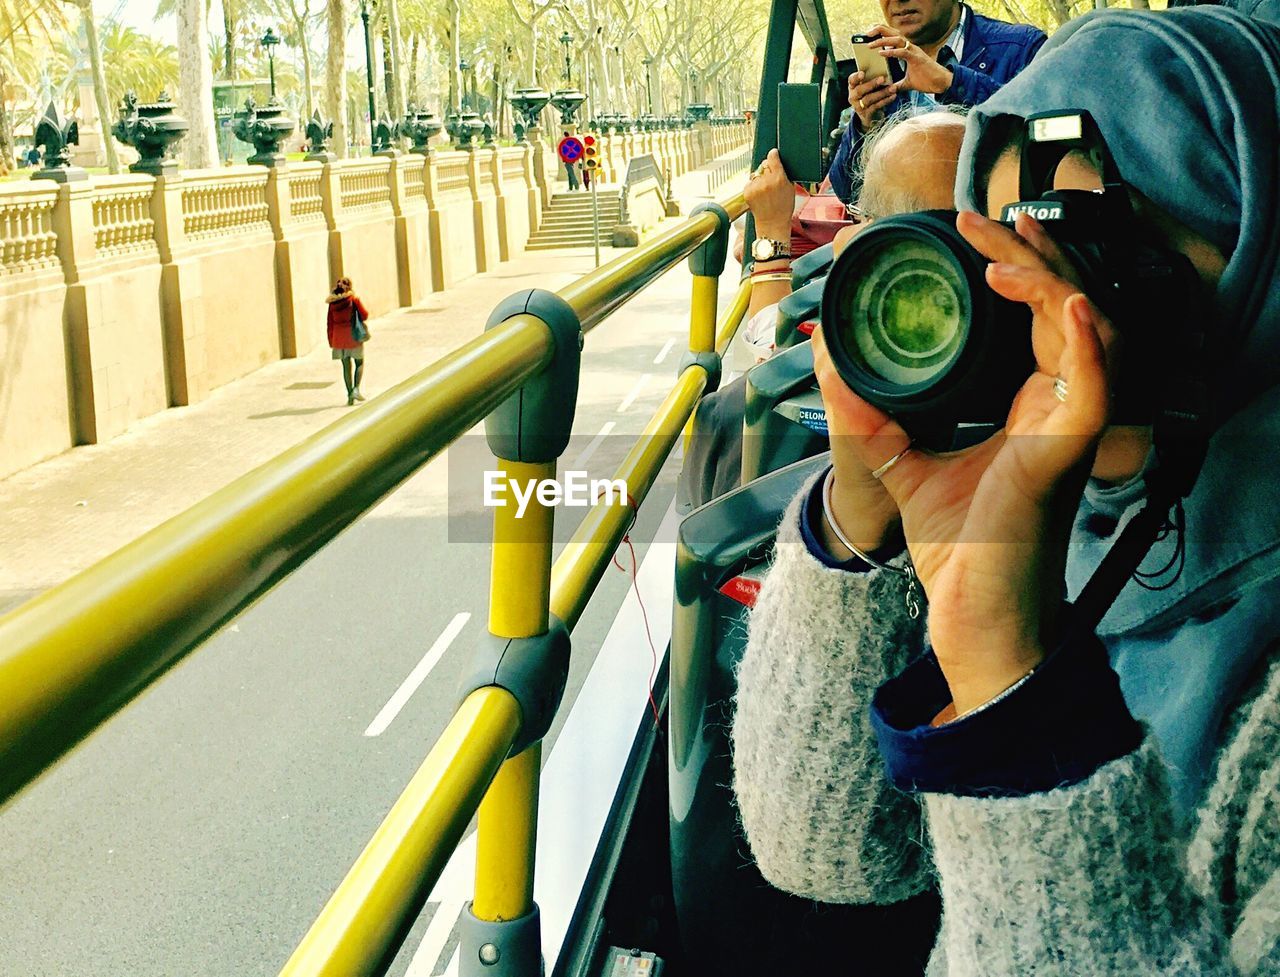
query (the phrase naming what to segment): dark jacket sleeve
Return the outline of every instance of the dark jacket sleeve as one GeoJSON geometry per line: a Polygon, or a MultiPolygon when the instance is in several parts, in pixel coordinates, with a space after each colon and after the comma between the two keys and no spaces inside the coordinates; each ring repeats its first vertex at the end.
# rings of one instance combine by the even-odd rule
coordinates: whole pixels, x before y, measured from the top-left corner
{"type": "Polygon", "coordinates": [[[828,174],[833,190],[838,199],[847,204],[852,203],[853,193],[851,166],[862,141],[861,123],[855,113],[846,128],[836,153],[832,160],[828,174]]]}
{"type": "Polygon", "coordinates": [[[980,104],[1025,68],[1034,58],[1047,39],[1045,33],[1022,28],[1014,28],[982,17],[977,23],[964,60],[947,65],[954,75],[951,87],[936,97],[940,103],[970,106],[980,104]],[[977,34],[977,28],[993,29],[992,36],[985,38],[977,34]],[[1006,36],[1011,29],[1020,31],[1017,37],[1006,36]]]}

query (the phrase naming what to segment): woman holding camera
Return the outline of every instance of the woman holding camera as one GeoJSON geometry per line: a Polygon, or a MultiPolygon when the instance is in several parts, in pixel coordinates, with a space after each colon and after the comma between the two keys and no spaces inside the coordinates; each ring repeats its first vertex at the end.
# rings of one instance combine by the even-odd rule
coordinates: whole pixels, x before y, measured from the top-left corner
{"type": "MultiPolygon", "coordinates": [[[[968,450],[940,455],[915,447],[899,423],[852,393],[815,337],[815,361],[832,435],[832,468],[794,500],[779,531],[776,560],[758,600],[740,676],[734,735],[735,788],[747,837],[763,875],[780,888],[823,902],[892,904],[938,884],[944,913],[929,972],[950,975],[1256,975],[1280,973],[1280,498],[1265,456],[1280,434],[1280,100],[1280,31],[1214,7],[1155,14],[1100,13],[1064,26],[1025,72],[973,112],[961,162],[958,231],[990,261],[985,281],[999,296],[1030,306],[1035,369],[1015,397],[1003,432],[968,450]],[[1073,599],[1145,501],[1152,476],[1151,428],[1107,426],[1118,379],[1164,369],[1124,347],[1123,336],[1082,290],[1077,270],[1038,223],[1022,215],[1013,230],[990,219],[1018,198],[1021,148],[1010,122],[1066,108],[1089,112],[1129,188],[1143,239],[1189,258],[1207,299],[1209,348],[1196,354],[1210,365],[1215,429],[1196,485],[1142,566],[1094,629],[1073,626],[1073,599]]],[[[1057,189],[1099,189],[1097,159],[1077,152],[1057,167],[1057,189]]]]}

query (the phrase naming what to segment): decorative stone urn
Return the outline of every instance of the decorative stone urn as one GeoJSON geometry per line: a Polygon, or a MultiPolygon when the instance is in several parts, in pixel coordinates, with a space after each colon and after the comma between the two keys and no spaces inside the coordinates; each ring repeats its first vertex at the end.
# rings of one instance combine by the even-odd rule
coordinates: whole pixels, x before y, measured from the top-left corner
{"type": "Polygon", "coordinates": [[[177,161],[172,158],[172,146],[185,135],[189,127],[188,122],[175,114],[173,102],[167,92],[162,92],[153,103],[139,103],[136,94],[130,90],[123,98],[120,107],[121,117],[112,127],[112,133],[119,141],[136,149],[141,157],[129,167],[131,172],[155,175],[173,175],[178,171],[177,161]]]}
{"type": "Polygon", "coordinates": [[[551,104],[560,113],[562,125],[567,126],[574,125],[576,121],[576,114],[587,98],[585,94],[575,89],[568,89],[554,92],[550,100],[551,104]]]}
{"type": "Polygon", "coordinates": [[[688,106],[687,111],[688,116],[696,122],[703,122],[709,119],[713,110],[713,106],[707,103],[696,103],[688,106]]]}
{"type": "Polygon", "coordinates": [[[519,117],[515,125],[515,134],[517,141],[525,141],[530,131],[537,128],[539,115],[551,99],[551,94],[534,86],[520,88],[508,98],[519,117]]]}
{"type": "Polygon", "coordinates": [[[252,97],[246,99],[244,112],[236,115],[231,129],[238,140],[250,143],[255,147],[255,154],[246,161],[251,164],[273,167],[286,165],[286,158],[279,146],[294,130],[294,121],[285,114],[285,107],[277,101],[269,101],[266,106],[259,109],[252,97]]]}
{"type": "Polygon", "coordinates": [[[446,117],[445,128],[458,149],[470,151],[476,148],[473,144],[473,140],[479,137],[483,131],[485,125],[477,113],[469,111],[464,112],[460,115],[451,111],[446,117]]]}
{"type": "Polygon", "coordinates": [[[43,149],[41,169],[32,174],[32,179],[49,179],[62,183],[83,181],[89,175],[83,168],[72,165],[70,146],[79,144],[78,122],[74,119],[68,120],[63,117],[56,101],[51,101],[44,115],[35,128],[34,143],[43,149]]]}
{"type": "Polygon", "coordinates": [[[443,124],[437,116],[429,111],[417,109],[411,102],[401,127],[401,133],[411,140],[413,153],[429,156],[433,155],[434,149],[429,145],[429,141],[443,130],[443,124]]]}
{"type": "Polygon", "coordinates": [[[328,142],[332,137],[333,131],[333,123],[324,119],[317,108],[314,112],[305,129],[305,135],[308,141],[309,150],[305,158],[310,161],[332,162],[338,157],[329,149],[328,142]]]}

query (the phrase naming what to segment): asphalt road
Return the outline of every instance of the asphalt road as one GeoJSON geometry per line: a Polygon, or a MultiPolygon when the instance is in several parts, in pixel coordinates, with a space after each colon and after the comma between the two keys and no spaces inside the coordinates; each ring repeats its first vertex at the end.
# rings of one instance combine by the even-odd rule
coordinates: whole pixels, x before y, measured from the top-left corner
{"type": "MultiPolygon", "coordinates": [[[[5,977],[262,977],[276,974],[447,722],[468,648],[485,628],[489,552],[483,540],[450,540],[446,465],[438,461],[418,474],[249,611],[177,667],[4,810],[0,822],[0,973],[5,977]]],[[[606,475],[669,388],[687,334],[688,275],[682,266],[588,337],[572,461],[590,447],[592,475],[606,475]]],[[[630,583],[627,574],[610,570],[577,630],[567,710],[630,583]]],[[[675,467],[671,464],[647,502],[635,531],[639,558],[673,495],[675,467]]],[[[405,946],[419,942],[434,907],[429,907],[405,946]]],[[[732,269],[721,287],[722,304],[731,296],[732,269]]]]}

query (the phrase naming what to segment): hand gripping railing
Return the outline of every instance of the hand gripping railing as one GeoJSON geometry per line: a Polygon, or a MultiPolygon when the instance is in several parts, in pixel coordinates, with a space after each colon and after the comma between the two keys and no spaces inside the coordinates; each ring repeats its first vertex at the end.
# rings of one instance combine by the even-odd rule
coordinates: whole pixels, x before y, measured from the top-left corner
{"type": "MultiPolygon", "coordinates": [[[[428,368],[87,570],[0,618],[0,804],[7,800],[189,652],[482,418],[496,411],[489,438],[512,478],[551,473],[561,445],[525,441],[500,428],[530,405],[530,393],[549,376],[577,380],[577,344],[566,344],[565,320],[549,323],[532,303],[428,368]]],[[[473,908],[472,961],[483,951],[506,952],[514,973],[537,973],[536,908],[532,905],[533,847],[537,805],[538,743],[563,688],[541,688],[566,666],[567,638],[632,518],[629,506],[597,506],[550,567],[550,511],[528,514],[518,533],[506,509],[496,509],[490,653],[488,681],[478,681],[284,969],[286,976],[383,974],[471,818],[479,808],[477,892],[473,908]],[[529,649],[543,657],[537,669],[526,660],[529,649]]],[[[703,205],[691,218],[562,290],[552,304],[586,332],[687,255],[694,273],[690,342],[678,382],[618,471],[641,502],[703,391],[719,381],[719,357],[746,309],[750,284],[745,284],[718,329],[715,320],[717,276],[723,267],[729,221],[746,210],[740,194],[722,204],[703,205]]],[[[560,428],[572,421],[572,405],[564,397],[547,410],[566,414],[560,428]]]]}

